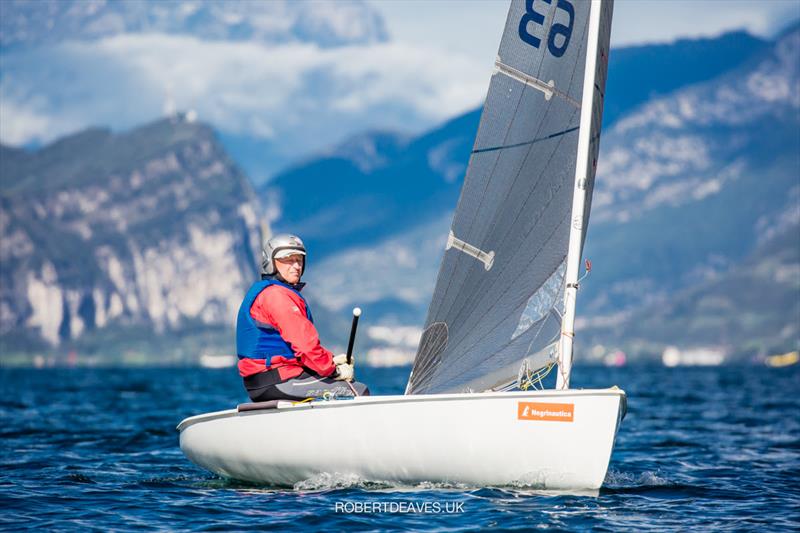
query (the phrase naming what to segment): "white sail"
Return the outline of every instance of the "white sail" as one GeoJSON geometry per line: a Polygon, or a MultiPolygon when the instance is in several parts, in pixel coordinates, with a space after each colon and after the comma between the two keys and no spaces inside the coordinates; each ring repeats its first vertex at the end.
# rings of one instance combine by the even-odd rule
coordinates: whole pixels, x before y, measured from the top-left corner
{"type": "Polygon", "coordinates": [[[521,369],[534,370],[561,360],[566,380],[559,378],[559,384],[567,383],[572,346],[562,339],[571,334],[574,317],[574,290],[565,291],[565,285],[575,283],[590,203],[599,136],[606,71],[612,4],[611,0],[514,0],[511,4],[479,128],[407,391],[411,394],[495,390],[517,381],[521,369]],[[567,347],[570,357],[559,356],[567,347]]]}

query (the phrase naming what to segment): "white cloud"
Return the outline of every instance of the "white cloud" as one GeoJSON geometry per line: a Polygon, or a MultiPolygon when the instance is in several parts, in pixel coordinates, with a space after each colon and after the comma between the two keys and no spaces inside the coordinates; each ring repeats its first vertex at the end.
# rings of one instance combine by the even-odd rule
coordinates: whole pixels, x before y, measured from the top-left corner
{"type": "Polygon", "coordinates": [[[679,38],[707,37],[738,29],[744,29],[754,34],[769,38],[773,37],[789,23],[800,17],[800,4],[795,0],[721,0],[616,0],[614,8],[614,20],[612,30],[612,46],[618,46],[659,42],[669,42],[679,38]]]}
{"type": "Polygon", "coordinates": [[[0,139],[4,144],[19,145],[32,141],[40,141],[51,133],[59,130],[48,115],[37,110],[35,103],[31,102],[27,105],[21,105],[9,98],[0,98],[0,139]]]}
{"type": "MultiPolygon", "coordinates": [[[[800,18],[800,2],[790,0],[615,0],[611,42],[612,46],[621,46],[673,41],[678,38],[714,36],[730,30],[744,29],[757,35],[772,37],[783,28],[785,24],[800,18]]],[[[509,2],[496,0],[471,0],[467,2],[440,1],[412,2],[405,0],[370,0],[371,6],[383,16],[394,41],[401,42],[421,43],[477,58],[481,63],[490,67],[494,60],[508,11],[509,2]]]]}
{"type": "Polygon", "coordinates": [[[161,115],[166,99],[173,99],[178,109],[196,109],[201,119],[226,132],[270,139],[302,154],[323,147],[365,128],[392,128],[416,131],[480,104],[491,74],[466,56],[455,56],[436,49],[396,43],[351,46],[323,49],[313,44],[289,44],[277,46],[248,42],[202,41],[192,37],[157,34],[130,34],[106,38],[93,43],[69,43],[50,48],[4,55],[0,91],[3,113],[2,142],[12,144],[49,140],[64,134],[68,124],[77,129],[90,125],[105,124],[118,128],[130,127],[161,115]]]}

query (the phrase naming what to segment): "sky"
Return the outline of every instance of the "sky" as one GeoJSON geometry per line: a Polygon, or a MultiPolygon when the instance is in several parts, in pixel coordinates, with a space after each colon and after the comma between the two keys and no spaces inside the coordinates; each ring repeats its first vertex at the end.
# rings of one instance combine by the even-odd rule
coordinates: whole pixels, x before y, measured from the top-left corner
{"type": "MultiPolygon", "coordinates": [[[[680,38],[715,36],[730,30],[743,28],[756,35],[772,38],[783,29],[787,23],[800,18],[800,0],[615,0],[611,45],[615,47],[641,44],[670,42],[680,38]]],[[[392,39],[399,42],[435,47],[479,58],[481,63],[491,66],[494,60],[508,9],[508,0],[439,0],[368,0],[384,17],[392,39]]]]}
{"type": "MultiPolygon", "coordinates": [[[[263,43],[200,39],[187,34],[119,34],[89,42],[69,42],[17,52],[0,53],[0,142],[16,146],[37,146],[90,126],[106,125],[116,130],[131,128],[164,115],[166,107],[197,110],[199,117],[225,134],[269,144],[270,155],[259,158],[273,166],[247,170],[259,180],[298,158],[328,150],[354,135],[371,130],[389,130],[415,135],[463,112],[476,108],[483,100],[492,71],[509,4],[508,0],[365,0],[383,16],[391,40],[323,49],[312,42],[263,43]]],[[[666,42],[683,37],[711,36],[742,27],[757,35],[772,37],[800,16],[800,0],[616,0],[611,46],[666,42]]]]}

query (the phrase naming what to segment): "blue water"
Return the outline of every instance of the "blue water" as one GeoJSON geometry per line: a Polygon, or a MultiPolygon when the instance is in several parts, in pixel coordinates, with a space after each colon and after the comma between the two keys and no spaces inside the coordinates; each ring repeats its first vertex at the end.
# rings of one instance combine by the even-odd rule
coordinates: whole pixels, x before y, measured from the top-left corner
{"type": "MultiPolygon", "coordinates": [[[[522,530],[537,527],[573,530],[783,530],[800,528],[800,368],[777,370],[762,368],[672,369],[639,367],[616,369],[575,367],[573,385],[600,388],[617,383],[629,393],[629,411],[619,434],[604,488],[594,495],[551,494],[524,487],[488,488],[433,485],[399,486],[338,476],[320,476],[289,489],[271,489],[221,480],[189,463],[179,450],[175,425],[186,416],[230,407],[244,399],[238,376],[231,370],[171,369],[132,370],[126,369],[0,370],[2,456],[0,468],[0,527],[9,530],[28,528],[59,530],[246,530],[269,528],[290,531],[325,530],[380,530],[385,528],[451,530],[486,528],[522,530]]],[[[360,369],[360,376],[377,394],[402,391],[408,369],[360,369]]],[[[272,443],[264,442],[265,454],[272,443]]]]}

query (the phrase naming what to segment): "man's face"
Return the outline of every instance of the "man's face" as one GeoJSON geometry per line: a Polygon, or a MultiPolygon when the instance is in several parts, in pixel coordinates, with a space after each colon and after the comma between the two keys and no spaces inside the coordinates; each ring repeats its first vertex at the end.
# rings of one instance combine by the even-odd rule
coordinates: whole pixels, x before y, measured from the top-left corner
{"type": "Polygon", "coordinates": [[[295,284],[299,283],[302,273],[304,262],[304,256],[301,254],[293,254],[293,255],[275,260],[276,269],[282,278],[290,284],[295,284]]]}

